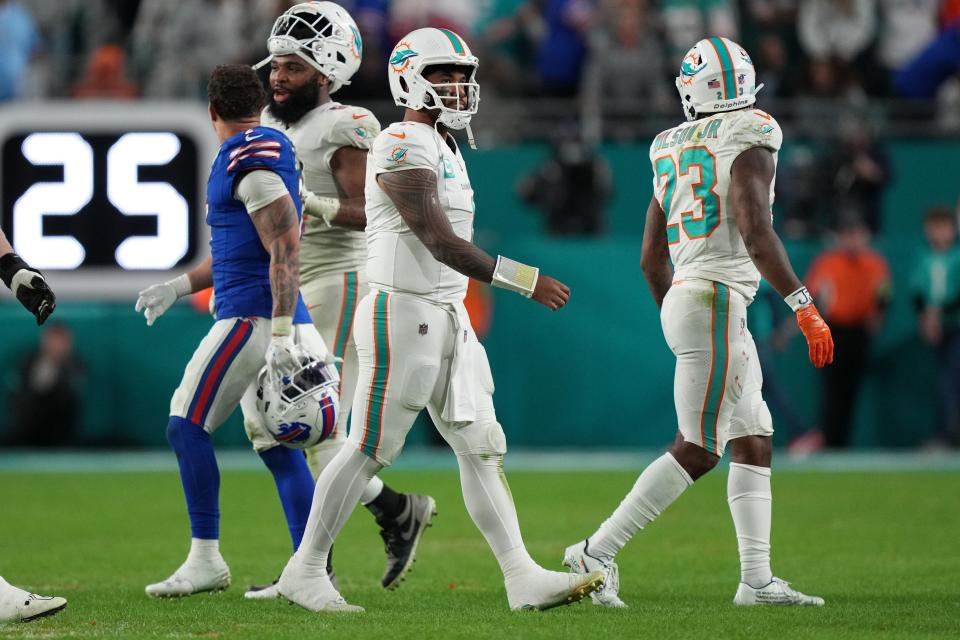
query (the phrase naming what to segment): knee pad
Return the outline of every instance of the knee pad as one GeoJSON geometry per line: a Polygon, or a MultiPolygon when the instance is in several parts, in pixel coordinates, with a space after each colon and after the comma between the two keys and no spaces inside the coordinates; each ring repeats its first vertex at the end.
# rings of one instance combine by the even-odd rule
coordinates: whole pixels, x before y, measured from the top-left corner
{"type": "Polygon", "coordinates": [[[451,430],[445,437],[457,456],[473,454],[502,456],[506,454],[507,448],[505,435],[499,422],[493,421],[491,422],[474,422],[460,428],[451,430]]]}
{"type": "Polygon", "coordinates": [[[729,439],[733,439],[739,437],[755,435],[760,436],[771,436],[773,431],[772,417],[766,403],[759,392],[752,394],[748,397],[741,398],[730,420],[729,439]]]}

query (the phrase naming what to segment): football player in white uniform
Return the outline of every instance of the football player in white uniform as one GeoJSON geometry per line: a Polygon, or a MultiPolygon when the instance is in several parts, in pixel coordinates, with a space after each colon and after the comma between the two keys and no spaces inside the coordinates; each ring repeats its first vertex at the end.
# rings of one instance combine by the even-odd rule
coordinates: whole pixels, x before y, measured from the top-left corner
{"type": "MultiPolygon", "coordinates": [[[[35,316],[38,325],[43,323],[55,309],[55,296],[40,272],[32,268],[16,254],[2,230],[0,230],[0,278],[25,308],[35,316]]],[[[0,576],[0,622],[27,621],[57,613],[66,607],[67,602],[64,598],[39,596],[9,584],[0,576]]]]}
{"type": "Polygon", "coordinates": [[[733,41],[716,37],[701,40],[685,55],[676,83],[688,122],[658,134],[650,149],[655,194],[648,208],[642,251],[642,269],[660,312],[665,339],[677,358],[674,392],[679,431],[671,450],[646,467],[623,502],[592,536],[567,548],[563,562],[576,573],[599,569],[608,575],[604,587],[591,595],[596,604],[625,607],[618,595],[618,573],[613,558],[634,534],[655,519],[695,481],[716,465],[729,442],[732,455],[728,483],[728,500],[737,535],[741,564],[740,582],[734,604],[822,605],[824,599],[799,593],[770,571],[771,488],[770,479],[772,420],[761,394],[761,376],[755,345],[747,328],[746,311],[763,276],[795,312],[815,368],[832,362],[833,346],[830,332],[795,273],[773,228],[771,211],[776,161],[783,135],[775,119],[754,107],[756,91],[754,67],[747,53],[733,41]]]}
{"type": "MultiPolygon", "coordinates": [[[[262,124],[285,132],[294,143],[302,168],[305,217],[300,257],[301,291],[314,325],[336,356],[341,359],[340,412],[335,430],[327,440],[307,450],[308,461],[315,478],[345,443],[358,373],[353,321],[357,303],[367,294],[364,192],[367,153],[381,128],[371,111],[334,102],[330,96],[348,83],[361,64],[362,41],[355,22],[346,10],[332,2],[306,2],[291,7],[275,21],[268,43],[269,56],[257,66],[270,63],[268,104],[261,117],[262,124]]],[[[387,589],[396,588],[412,565],[422,533],[429,527],[436,508],[433,497],[398,493],[374,476],[359,498],[380,525],[388,562],[380,584],[387,589]]],[[[253,587],[246,595],[251,598],[276,597],[276,588],[253,587]]]]}
{"type": "Polygon", "coordinates": [[[367,269],[371,291],[359,304],[354,325],[361,371],[348,443],[320,474],[304,541],[280,577],[281,595],[312,611],[356,611],[362,608],[347,604],[323,571],[328,551],[370,478],[397,457],[417,414],[426,406],[435,425],[457,455],[465,504],[502,567],[510,607],[544,609],[578,600],[601,584],[601,572],[580,576],[547,571],[536,564],[526,551],[502,466],[507,444],[492,403],[493,383],[486,355],[473,330],[463,304],[469,276],[518,292],[554,310],[568,302],[569,288],[535,269],[504,257],[493,258],[472,244],[474,209],[473,192],[463,159],[450,130],[467,128],[478,104],[477,61],[461,38],[452,31],[430,28],[413,31],[395,47],[389,60],[391,88],[396,104],[405,108],[404,121],[391,125],[377,137],[369,155],[366,175],[367,269]]]}

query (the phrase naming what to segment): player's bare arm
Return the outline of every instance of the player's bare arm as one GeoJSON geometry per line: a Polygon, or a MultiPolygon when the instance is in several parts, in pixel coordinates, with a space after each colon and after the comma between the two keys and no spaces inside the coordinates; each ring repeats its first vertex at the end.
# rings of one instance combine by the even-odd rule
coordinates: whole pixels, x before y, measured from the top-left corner
{"type": "Polygon", "coordinates": [[[9,242],[4,232],[0,228],[0,256],[5,255],[9,253],[13,253],[14,251],[13,247],[9,242]]]}
{"type": "Polygon", "coordinates": [[[734,162],[731,169],[731,181],[728,198],[733,207],[738,228],[751,258],[763,277],[785,298],[802,286],[790,263],[784,248],[772,225],[769,195],[771,182],[774,178],[775,166],[773,154],[763,147],[755,147],[742,152],[734,162]]]}
{"type": "Polygon", "coordinates": [[[271,256],[270,279],[273,298],[273,317],[293,316],[299,289],[299,223],[296,210],[292,200],[289,196],[284,196],[250,214],[264,247],[271,256]]]}
{"type": "MultiPolygon", "coordinates": [[[[471,278],[488,283],[492,282],[498,261],[475,245],[457,236],[444,213],[439,201],[436,173],[428,169],[412,169],[404,171],[381,174],[377,178],[378,183],[397,208],[401,216],[431,253],[436,260],[471,278]]],[[[531,298],[555,311],[565,305],[569,298],[570,291],[567,286],[547,276],[538,276],[531,298]]]]}
{"type": "Polygon", "coordinates": [[[364,191],[365,185],[367,149],[345,146],[338,149],[331,158],[330,165],[339,196],[339,207],[335,216],[332,220],[333,224],[353,229],[362,230],[366,228],[365,199],[364,191]]]}
{"type": "Polygon", "coordinates": [[[755,147],[742,152],[734,162],[731,169],[731,182],[728,196],[735,213],[737,225],[749,255],[761,274],[784,298],[787,303],[796,314],[799,327],[807,341],[810,361],[819,368],[832,362],[834,346],[830,330],[818,312],[808,292],[794,272],[781,241],[773,229],[770,212],[769,189],[775,173],[773,154],[765,148],[755,147]]]}
{"type": "Polygon", "coordinates": [[[656,198],[652,198],[647,211],[641,254],[641,268],[657,307],[661,307],[664,298],[671,285],[673,273],[669,257],[669,248],[666,238],[666,217],[659,203],[656,198]]]}
{"type": "Polygon", "coordinates": [[[191,285],[191,292],[197,292],[213,286],[212,261],[212,255],[194,268],[186,273],[191,285]]]}

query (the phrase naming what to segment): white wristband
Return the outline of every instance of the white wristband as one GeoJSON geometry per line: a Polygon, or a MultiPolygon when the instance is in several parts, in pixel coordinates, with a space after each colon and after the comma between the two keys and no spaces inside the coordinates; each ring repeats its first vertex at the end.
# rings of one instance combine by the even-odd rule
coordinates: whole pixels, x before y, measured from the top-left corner
{"type": "Polygon", "coordinates": [[[336,198],[320,196],[310,191],[306,191],[306,196],[304,200],[304,208],[309,215],[322,218],[328,225],[332,225],[334,219],[339,211],[340,205],[340,200],[336,198]]]}
{"type": "Polygon", "coordinates": [[[292,316],[276,316],[272,318],[271,327],[271,332],[273,336],[289,336],[292,332],[292,316]]]}
{"type": "Polygon", "coordinates": [[[809,292],[806,287],[801,287],[784,298],[784,302],[795,312],[814,303],[813,300],[809,292]]]}
{"type": "Polygon", "coordinates": [[[165,283],[172,287],[177,297],[180,298],[193,293],[193,288],[188,275],[187,274],[183,274],[165,283]]]}
{"type": "Polygon", "coordinates": [[[535,289],[539,274],[539,269],[499,255],[491,284],[495,287],[504,288],[521,294],[528,298],[532,296],[535,289]]]}

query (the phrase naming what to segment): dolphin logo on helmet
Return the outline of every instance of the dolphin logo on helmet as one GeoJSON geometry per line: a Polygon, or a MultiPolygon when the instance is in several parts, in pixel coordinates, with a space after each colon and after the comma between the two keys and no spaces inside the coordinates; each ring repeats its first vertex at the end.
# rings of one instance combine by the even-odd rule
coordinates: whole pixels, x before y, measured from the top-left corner
{"type": "Polygon", "coordinates": [[[464,40],[456,33],[447,29],[421,28],[410,33],[399,41],[388,58],[388,72],[391,92],[397,105],[415,110],[426,108],[439,110],[438,122],[453,130],[466,129],[471,146],[475,146],[470,125],[472,117],[477,113],[479,101],[479,85],[476,80],[478,61],[464,40]],[[443,87],[466,91],[468,105],[462,109],[458,100],[455,106],[448,106],[437,91],[438,85],[431,85],[422,74],[426,68],[434,65],[456,65],[464,68],[467,78],[466,82],[445,84],[443,87]]]}

